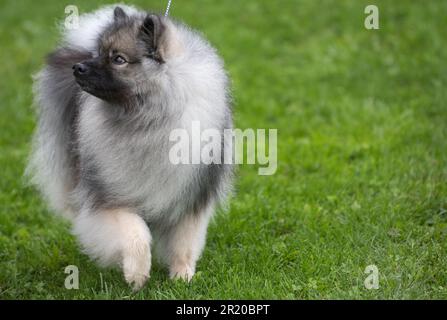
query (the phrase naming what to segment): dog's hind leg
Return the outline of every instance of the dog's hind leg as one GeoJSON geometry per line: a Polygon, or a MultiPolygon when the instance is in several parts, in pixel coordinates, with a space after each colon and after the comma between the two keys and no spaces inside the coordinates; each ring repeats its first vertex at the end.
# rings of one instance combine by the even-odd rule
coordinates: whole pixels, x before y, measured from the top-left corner
{"type": "Polygon", "coordinates": [[[148,227],[144,220],[130,209],[121,208],[123,209],[106,209],[93,211],[89,210],[81,210],[80,215],[75,218],[73,228],[74,234],[78,236],[79,240],[85,251],[90,257],[97,260],[104,266],[117,264],[122,267],[126,281],[136,290],[140,289],[149,277],[151,262],[151,235],[148,227]]]}

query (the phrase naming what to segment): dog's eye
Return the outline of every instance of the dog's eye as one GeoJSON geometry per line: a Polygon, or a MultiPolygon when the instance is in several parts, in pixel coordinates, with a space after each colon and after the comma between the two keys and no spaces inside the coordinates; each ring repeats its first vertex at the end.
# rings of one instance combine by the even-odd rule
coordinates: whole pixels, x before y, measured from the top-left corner
{"type": "Polygon", "coordinates": [[[114,64],[121,65],[127,62],[126,59],[119,55],[117,55],[112,59],[114,60],[112,60],[114,64]]]}

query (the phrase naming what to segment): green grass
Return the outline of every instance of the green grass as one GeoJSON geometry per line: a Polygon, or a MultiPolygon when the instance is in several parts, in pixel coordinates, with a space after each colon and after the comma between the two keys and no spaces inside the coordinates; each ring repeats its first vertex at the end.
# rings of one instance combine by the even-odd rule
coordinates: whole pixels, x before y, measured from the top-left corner
{"type": "MultiPolygon", "coordinates": [[[[0,89],[0,298],[87,299],[186,299],[213,298],[225,299],[252,298],[290,299],[362,299],[447,298],[447,184],[447,49],[445,44],[447,2],[435,0],[421,1],[373,1],[380,8],[380,30],[368,31],[363,27],[364,9],[371,1],[297,1],[215,1],[209,0],[173,1],[172,15],[201,30],[221,52],[233,81],[236,126],[240,128],[278,128],[278,172],[272,176],[258,176],[256,166],[240,166],[234,198],[228,213],[219,213],[210,228],[207,245],[195,279],[191,284],[170,281],[161,266],[154,266],[151,279],[142,292],[134,293],[127,287],[119,270],[102,270],[81,253],[67,223],[49,212],[36,192],[24,185],[22,176],[35,123],[32,107],[31,75],[42,66],[43,58],[57,43],[56,21],[64,17],[65,2],[16,0],[0,2],[0,43],[2,55],[0,89]],[[73,264],[80,268],[80,290],[64,289],[64,267],[73,264]],[[377,291],[364,289],[365,266],[376,264],[380,272],[380,287],[377,291]]],[[[133,1],[141,7],[163,10],[167,1],[133,1]]],[[[100,1],[73,1],[83,13],[98,7],[100,1]]]]}

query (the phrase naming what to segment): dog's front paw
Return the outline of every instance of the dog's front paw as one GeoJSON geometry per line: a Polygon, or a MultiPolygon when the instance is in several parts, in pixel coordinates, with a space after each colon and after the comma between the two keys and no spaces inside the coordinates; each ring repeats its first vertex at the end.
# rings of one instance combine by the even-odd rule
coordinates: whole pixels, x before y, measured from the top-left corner
{"type": "Polygon", "coordinates": [[[141,255],[135,256],[130,255],[124,257],[123,264],[123,271],[126,282],[131,285],[134,291],[137,291],[141,289],[149,278],[150,268],[150,258],[146,253],[141,255]]]}
{"type": "Polygon", "coordinates": [[[191,281],[195,273],[193,268],[192,268],[188,265],[182,265],[180,266],[176,266],[171,268],[170,271],[170,278],[173,279],[180,279],[189,282],[191,281]]]}
{"type": "Polygon", "coordinates": [[[149,278],[149,274],[141,274],[141,273],[125,271],[124,274],[125,279],[127,283],[131,286],[134,291],[139,291],[145,284],[149,278]]]}

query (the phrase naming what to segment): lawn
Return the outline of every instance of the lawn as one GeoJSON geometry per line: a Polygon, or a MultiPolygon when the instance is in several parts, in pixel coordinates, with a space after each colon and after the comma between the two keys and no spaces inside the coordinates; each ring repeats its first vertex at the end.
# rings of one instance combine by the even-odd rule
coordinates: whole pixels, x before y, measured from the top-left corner
{"type": "MultiPolygon", "coordinates": [[[[208,241],[195,278],[190,284],[170,280],[162,267],[154,265],[150,280],[142,291],[135,293],[126,285],[119,270],[100,269],[81,252],[67,222],[49,212],[36,191],[25,185],[23,174],[35,121],[32,105],[31,75],[41,68],[45,55],[58,43],[56,21],[63,19],[66,4],[76,4],[82,13],[97,8],[103,1],[14,1],[0,2],[0,44],[3,62],[0,71],[0,299],[318,299],[447,299],[447,92],[446,1],[325,0],[173,1],[171,15],[200,30],[221,52],[233,83],[235,122],[238,128],[278,128],[278,170],[273,176],[259,176],[256,165],[239,166],[234,196],[227,211],[217,214],[209,230],[208,241]],[[380,30],[365,30],[365,5],[376,4],[380,11],[380,30]],[[77,265],[80,272],[79,290],[67,290],[64,286],[66,265],[77,265]],[[365,288],[365,268],[369,265],[378,266],[380,287],[374,291],[365,288]]],[[[167,1],[129,1],[137,6],[163,11],[167,1]]]]}

